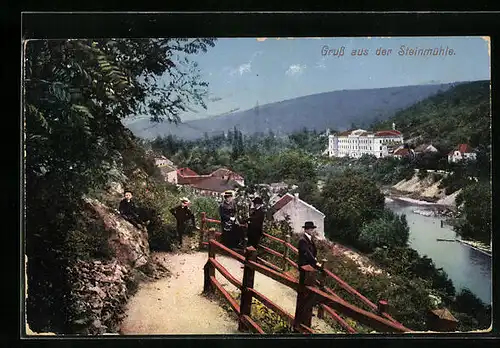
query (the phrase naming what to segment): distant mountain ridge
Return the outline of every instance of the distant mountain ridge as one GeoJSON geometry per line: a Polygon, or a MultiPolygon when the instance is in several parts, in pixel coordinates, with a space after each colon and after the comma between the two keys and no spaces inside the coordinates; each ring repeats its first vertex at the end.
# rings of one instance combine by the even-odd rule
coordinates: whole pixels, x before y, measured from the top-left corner
{"type": "Polygon", "coordinates": [[[203,137],[206,132],[209,136],[219,134],[235,127],[244,134],[267,133],[271,131],[279,135],[289,134],[304,128],[315,129],[321,131],[327,128],[343,130],[350,128],[353,123],[360,127],[367,127],[377,121],[383,121],[393,116],[399,111],[427,98],[466,82],[456,82],[454,83],[410,86],[325,92],[267,104],[250,109],[208,118],[194,120],[176,125],[168,123],[151,124],[148,119],[139,120],[126,126],[137,136],[150,139],[171,134],[183,139],[192,140],[203,137]]]}

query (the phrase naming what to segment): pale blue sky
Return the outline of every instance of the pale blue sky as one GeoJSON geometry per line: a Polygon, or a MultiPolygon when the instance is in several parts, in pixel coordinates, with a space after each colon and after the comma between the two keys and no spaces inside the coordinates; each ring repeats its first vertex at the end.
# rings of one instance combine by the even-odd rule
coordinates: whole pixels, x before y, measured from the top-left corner
{"type": "Polygon", "coordinates": [[[400,38],[324,38],[276,39],[272,38],[261,41],[254,38],[238,38],[218,39],[215,46],[205,53],[192,58],[198,61],[203,77],[209,84],[210,98],[222,98],[216,102],[207,101],[207,111],[202,109],[196,114],[188,113],[183,116],[183,120],[218,115],[235,109],[244,110],[260,105],[307,95],[338,90],[372,88],[490,79],[490,61],[487,41],[480,37],[402,37],[400,38]],[[397,54],[402,44],[412,48],[452,48],[455,52],[454,56],[401,56],[397,54]],[[333,50],[345,46],[345,53],[342,57],[322,55],[324,45],[333,50]],[[392,56],[378,56],[374,53],[379,47],[392,48],[392,56]],[[351,57],[352,49],[369,49],[369,56],[351,57]]]}

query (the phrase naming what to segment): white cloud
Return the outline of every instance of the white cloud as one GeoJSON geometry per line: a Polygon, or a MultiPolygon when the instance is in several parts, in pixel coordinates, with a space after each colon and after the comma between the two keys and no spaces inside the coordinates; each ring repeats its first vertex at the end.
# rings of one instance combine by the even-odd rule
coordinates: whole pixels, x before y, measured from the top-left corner
{"type": "Polygon", "coordinates": [[[291,76],[300,74],[305,70],[306,66],[307,65],[293,64],[295,65],[290,65],[288,69],[286,70],[285,74],[291,76]]]}
{"type": "Polygon", "coordinates": [[[230,72],[231,75],[239,74],[241,76],[246,73],[251,71],[251,63],[249,62],[250,63],[245,63],[240,65],[240,66],[235,69],[232,69],[230,72]]]}
{"type": "Polygon", "coordinates": [[[263,51],[257,51],[252,54],[252,55],[249,61],[238,66],[239,67],[233,68],[228,68],[229,74],[230,76],[238,75],[242,76],[246,73],[250,73],[252,70],[252,64],[255,58],[263,53],[261,52],[263,51]]]}

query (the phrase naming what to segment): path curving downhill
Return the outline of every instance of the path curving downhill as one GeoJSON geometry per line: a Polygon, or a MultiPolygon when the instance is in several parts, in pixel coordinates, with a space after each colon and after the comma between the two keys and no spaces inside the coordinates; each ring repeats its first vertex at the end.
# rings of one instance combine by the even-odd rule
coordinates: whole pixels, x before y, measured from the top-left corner
{"type": "MultiPolygon", "coordinates": [[[[127,335],[176,334],[237,334],[238,323],[233,316],[221,307],[219,303],[202,295],[203,285],[203,269],[208,257],[207,252],[195,252],[174,254],[168,253],[155,253],[155,258],[160,260],[171,272],[172,276],[150,283],[142,283],[137,293],[128,302],[127,315],[122,324],[121,333],[127,335]]],[[[294,316],[297,292],[268,277],[256,272],[254,288],[294,316]]],[[[241,280],[243,275],[242,264],[232,258],[216,255],[217,259],[232,275],[241,280]]],[[[330,327],[322,320],[313,317],[312,327],[319,333],[332,332],[330,327]]],[[[232,292],[238,290],[227,281],[220,273],[216,271],[216,278],[228,291],[232,292]]]]}
{"type": "Polygon", "coordinates": [[[122,321],[121,334],[128,335],[181,334],[237,334],[237,323],[216,301],[210,300],[202,295],[203,285],[203,267],[207,260],[207,252],[186,253],[156,253],[155,258],[162,260],[164,265],[170,270],[172,276],[150,283],[142,283],[138,291],[129,301],[127,308],[127,317],[122,321]]]}

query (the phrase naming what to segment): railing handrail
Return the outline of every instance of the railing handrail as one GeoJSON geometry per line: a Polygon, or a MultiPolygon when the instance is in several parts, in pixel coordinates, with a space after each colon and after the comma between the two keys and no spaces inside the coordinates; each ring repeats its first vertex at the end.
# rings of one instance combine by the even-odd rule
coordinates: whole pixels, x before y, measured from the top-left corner
{"type": "Polygon", "coordinates": [[[335,297],[321,290],[314,286],[307,286],[308,291],[314,294],[318,298],[320,302],[335,310],[338,310],[342,312],[349,312],[348,316],[366,325],[375,329],[385,330],[389,329],[389,332],[411,332],[411,330],[401,325],[387,319],[383,318],[378,315],[355,306],[337,297],[335,297]]]}
{"type": "MultiPolygon", "coordinates": [[[[378,306],[356,290],[346,282],[336,275],[330,271],[326,269],[324,269],[326,275],[331,278],[335,280],[339,285],[342,288],[352,295],[356,296],[358,298],[365,304],[373,310],[376,311],[378,310],[378,306]]],[[[298,254],[298,249],[289,243],[275,236],[273,236],[267,233],[263,233],[263,235],[283,245],[298,254]]],[[[266,247],[261,248],[274,256],[282,257],[284,255],[273,250],[273,252],[269,251],[273,249],[266,247]]],[[[387,313],[381,313],[381,315],[394,322],[399,323],[387,313]]],[[[292,260],[287,259],[288,263],[298,269],[298,265],[290,262],[292,260]]]]}
{"type": "MultiPolygon", "coordinates": [[[[324,274],[333,279],[344,289],[357,297],[374,311],[379,310],[377,314],[367,311],[349,303],[337,295],[330,289],[325,287],[319,288],[310,285],[306,287],[307,291],[312,294],[320,304],[320,308],[324,308],[327,312],[331,316],[343,327],[351,333],[356,332],[335,311],[350,312],[349,316],[358,321],[374,328],[398,332],[412,332],[386,313],[380,312],[380,308],[332,272],[324,268],[324,274]]],[[[280,283],[299,292],[299,281],[292,276],[285,275],[278,271],[279,267],[269,262],[269,266],[252,260],[248,260],[242,255],[232,250],[214,239],[202,244],[208,244],[214,256],[217,250],[230,257],[244,264],[251,269],[271,278],[280,283]],[[272,265],[275,269],[268,267],[272,265]]],[[[242,283],[231,275],[214,257],[209,257],[208,262],[216,269],[232,284],[243,291],[244,287],[242,283]]],[[[289,322],[291,315],[252,288],[246,289],[258,299],[262,299],[264,304],[272,309],[276,309],[279,315],[289,322]]],[[[260,244],[259,248],[272,255],[280,257],[297,269],[297,264],[287,257],[287,252],[283,254],[260,244]]],[[[242,315],[252,319],[245,314],[240,312],[240,308],[235,306],[236,302],[225,290],[223,294],[229,302],[234,311],[238,313],[241,322],[246,322],[247,326],[256,324],[247,320],[241,320],[242,315]]],[[[263,235],[283,245],[294,252],[299,252],[291,243],[263,232],[263,235]]],[[[205,233],[206,222],[220,223],[219,220],[205,218],[207,214],[203,213],[201,234],[205,233]]],[[[303,332],[310,332],[310,328],[301,324],[296,329],[303,332]]],[[[216,281],[215,276],[209,276],[213,283],[220,290],[221,284],[216,281]]],[[[251,327],[252,331],[259,332],[262,330],[251,327]]],[[[217,231],[215,235],[221,235],[217,231]]]]}

